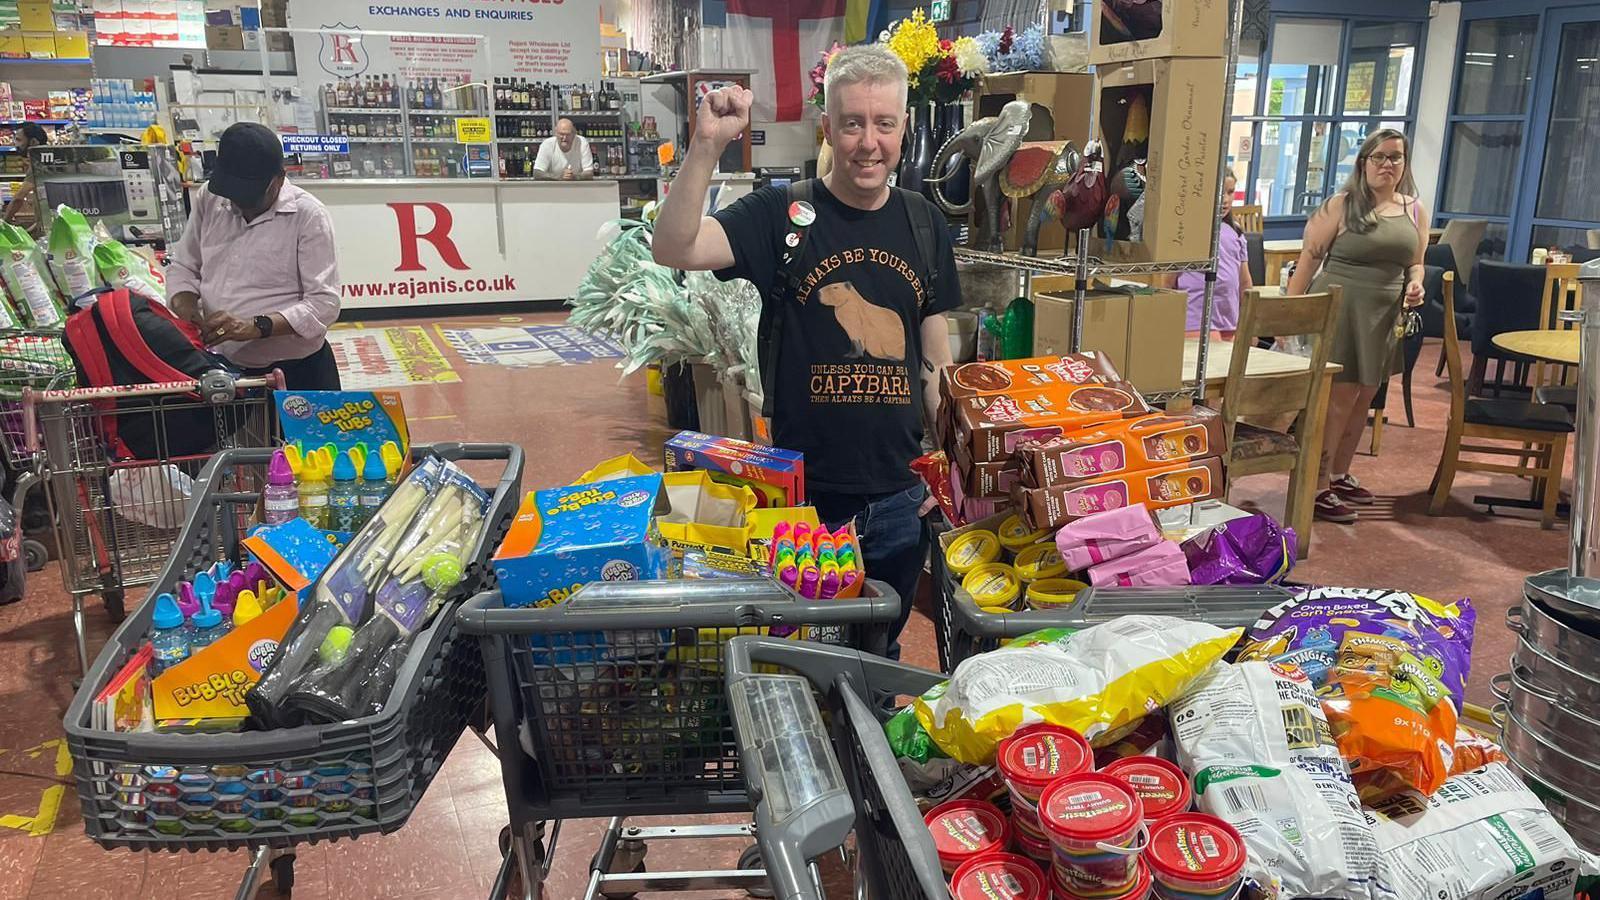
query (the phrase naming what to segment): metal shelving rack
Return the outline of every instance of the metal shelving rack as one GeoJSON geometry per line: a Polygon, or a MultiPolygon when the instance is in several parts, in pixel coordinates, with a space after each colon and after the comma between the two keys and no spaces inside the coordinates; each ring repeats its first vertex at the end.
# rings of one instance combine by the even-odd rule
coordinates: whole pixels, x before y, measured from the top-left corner
{"type": "MultiPolygon", "coordinates": [[[[1096,276],[1143,275],[1199,272],[1205,275],[1202,313],[1194,388],[1149,395],[1148,399],[1161,402],[1181,396],[1191,396],[1197,401],[1205,400],[1210,328],[1213,310],[1218,248],[1218,231],[1212,227],[1210,234],[1210,257],[1206,260],[1182,262],[1113,263],[1090,255],[1091,230],[1082,228],[1077,235],[1076,253],[1052,259],[1012,253],[1000,253],[962,248],[955,249],[956,261],[1013,269],[1022,272],[1023,296],[1032,297],[1031,282],[1033,274],[1074,276],[1074,306],[1070,345],[1073,352],[1079,351],[1083,325],[1084,305],[1089,279],[1096,276]]],[[[1243,0],[1232,0],[1228,5],[1229,21],[1222,114],[1219,126],[1218,199],[1227,162],[1225,137],[1229,129],[1238,59],[1239,33],[1243,12],[1243,0]]],[[[1098,95],[1091,107],[1091,134],[1098,111],[1098,95]]]]}

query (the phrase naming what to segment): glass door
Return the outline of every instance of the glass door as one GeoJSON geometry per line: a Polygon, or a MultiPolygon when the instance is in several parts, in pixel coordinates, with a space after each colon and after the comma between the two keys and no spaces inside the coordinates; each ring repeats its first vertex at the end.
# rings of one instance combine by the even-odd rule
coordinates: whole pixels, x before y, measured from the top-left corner
{"type": "Polygon", "coordinates": [[[1535,145],[1544,147],[1536,181],[1537,191],[1522,204],[1531,207],[1531,215],[1524,215],[1518,258],[1524,258],[1536,247],[1557,247],[1567,250],[1600,249],[1600,192],[1593,189],[1600,176],[1600,141],[1595,140],[1595,123],[1600,122],[1600,9],[1551,12],[1547,33],[1557,47],[1553,60],[1553,90],[1534,107],[1535,145]]]}

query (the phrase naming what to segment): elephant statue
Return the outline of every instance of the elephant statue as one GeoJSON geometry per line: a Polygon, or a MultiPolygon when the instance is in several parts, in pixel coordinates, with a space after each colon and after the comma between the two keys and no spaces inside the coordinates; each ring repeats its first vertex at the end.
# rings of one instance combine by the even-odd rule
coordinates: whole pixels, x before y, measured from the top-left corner
{"type": "Polygon", "coordinates": [[[1071,141],[1025,142],[1013,155],[1001,178],[1001,192],[1015,201],[1025,197],[1032,200],[1031,212],[1022,241],[1022,253],[1031,256],[1037,255],[1039,231],[1046,218],[1061,218],[1058,204],[1043,202],[1071,180],[1082,164],[1083,157],[1071,141]]]}
{"type": "Polygon", "coordinates": [[[976,120],[947,141],[935,157],[930,171],[941,174],[927,178],[933,200],[947,215],[960,216],[973,213],[974,199],[981,196],[985,210],[984,222],[975,224],[974,246],[999,251],[1002,246],[1000,223],[1001,190],[1000,179],[1013,154],[1022,144],[1031,120],[1031,106],[1027,101],[1013,100],[1003,106],[999,115],[976,120]],[[968,160],[974,164],[968,201],[961,204],[952,203],[943,193],[943,183],[952,176],[951,162],[959,157],[968,160]]]}

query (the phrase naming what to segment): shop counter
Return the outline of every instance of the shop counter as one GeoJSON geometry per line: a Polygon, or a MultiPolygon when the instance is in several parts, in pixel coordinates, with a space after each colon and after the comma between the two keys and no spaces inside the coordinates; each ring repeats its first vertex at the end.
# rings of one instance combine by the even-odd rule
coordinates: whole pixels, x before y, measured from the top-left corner
{"type": "Polygon", "coordinates": [[[295,182],[327,205],[333,220],[344,307],[355,309],[392,309],[399,313],[413,306],[567,299],[574,295],[592,260],[605,245],[598,233],[604,224],[619,217],[619,187],[615,180],[525,181],[411,179],[307,180],[295,182]]]}

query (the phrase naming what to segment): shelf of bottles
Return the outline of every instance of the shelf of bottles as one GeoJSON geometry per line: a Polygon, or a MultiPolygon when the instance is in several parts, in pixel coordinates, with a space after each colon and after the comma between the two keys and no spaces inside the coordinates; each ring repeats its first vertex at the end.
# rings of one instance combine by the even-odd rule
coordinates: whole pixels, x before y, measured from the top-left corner
{"type": "Polygon", "coordinates": [[[619,176],[629,172],[627,123],[621,93],[612,82],[601,82],[598,88],[591,85],[525,81],[514,78],[496,78],[493,83],[496,138],[501,178],[531,178],[540,143],[554,135],[556,125],[563,117],[571,120],[577,133],[589,141],[597,177],[619,176]]]}
{"type": "Polygon", "coordinates": [[[408,81],[390,73],[342,78],[320,86],[325,132],[349,140],[350,153],[330,155],[329,176],[337,178],[442,178],[463,177],[467,147],[455,140],[455,118],[486,115],[488,96],[481,84],[456,82],[442,78],[419,78],[408,81]]]}

